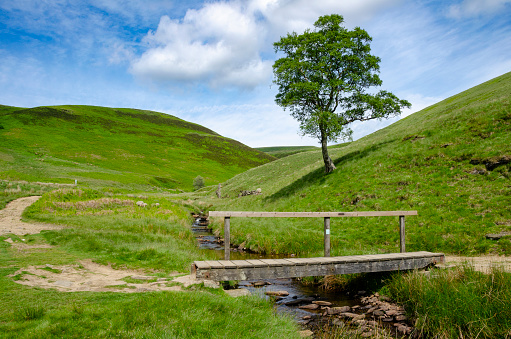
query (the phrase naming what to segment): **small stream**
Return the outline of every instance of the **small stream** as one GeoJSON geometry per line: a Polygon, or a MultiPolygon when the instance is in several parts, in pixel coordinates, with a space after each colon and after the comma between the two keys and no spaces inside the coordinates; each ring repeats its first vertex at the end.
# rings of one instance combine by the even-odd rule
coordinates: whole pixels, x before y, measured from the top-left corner
{"type": "MultiPolygon", "coordinates": [[[[322,310],[310,310],[300,309],[299,306],[309,304],[313,301],[327,301],[332,303],[331,307],[340,306],[354,306],[360,304],[360,300],[350,297],[343,293],[330,293],[312,286],[308,286],[302,285],[299,281],[292,279],[266,279],[263,281],[240,281],[238,287],[248,289],[252,294],[261,296],[263,298],[270,299],[264,292],[271,291],[287,291],[290,295],[283,297],[274,298],[277,311],[293,315],[299,323],[307,322],[302,319],[308,316],[313,317],[322,313],[322,310]]],[[[206,250],[213,250],[217,253],[218,259],[223,259],[224,255],[224,245],[212,232],[208,225],[207,219],[198,217],[192,226],[192,230],[197,239],[199,244],[199,248],[206,250]]],[[[230,255],[231,260],[262,259],[268,259],[287,258],[291,256],[287,255],[262,255],[258,253],[252,253],[232,248],[230,255]]]]}

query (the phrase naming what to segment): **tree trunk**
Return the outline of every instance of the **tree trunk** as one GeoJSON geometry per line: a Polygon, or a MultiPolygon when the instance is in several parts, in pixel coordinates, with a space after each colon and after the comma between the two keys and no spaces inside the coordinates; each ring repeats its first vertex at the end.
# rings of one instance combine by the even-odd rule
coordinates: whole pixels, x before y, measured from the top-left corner
{"type": "Polygon", "coordinates": [[[322,154],[325,166],[325,171],[327,174],[333,172],[336,168],[328,153],[327,144],[327,138],[326,134],[322,131],[321,132],[321,140],[322,154]]]}

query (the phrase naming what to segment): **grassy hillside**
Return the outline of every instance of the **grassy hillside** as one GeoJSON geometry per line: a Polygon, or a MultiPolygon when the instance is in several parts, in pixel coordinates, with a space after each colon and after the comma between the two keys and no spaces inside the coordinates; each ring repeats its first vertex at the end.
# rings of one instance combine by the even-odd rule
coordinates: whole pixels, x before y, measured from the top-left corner
{"type": "MultiPolygon", "coordinates": [[[[454,96],[407,117],[388,127],[341,148],[331,149],[331,155],[338,169],[325,176],[320,151],[300,153],[247,171],[224,183],[222,200],[212,200],[215,210],[320,211],[409,210],[418,210],[419,216],[407,218],[407,250],[425,250],[467,254],[484,253],[511,254],[511,242],[508,236],[497,242],[485,239],[485,234],[511,230],[511,72],[454,96]],[[236,198],[239,190],[254,190],[262,188],[263,195],[236,198]]],[[[322,254],[322,219],[252,219],[232,218],[231,229],[233,242],[261,251],[318,255],[322,254]]],[[[380,218],[336,218],[332,220],[332,254],[397,252],[399,239],[397,217],[380,218]]]]}
{"type": "Polygon", "coordinates": [[[313,146],[276,146],[272,147],[265,147],[255,148],[258,150],[277,158],[282,158],[291,155],[303,152],[305,152],[319,149],[319,147],[313,146]]]}
{"type": "MultiPolygon", "coordinates": [[[[303,152],[320,150],[320,148],[315,146],[275,146],[271,147],[261,147],[256,149],[274,157],[279,159],[284,157],[303,152]]],[[[329,145],[329,149],[341,148],[346,146],[350,143],[348,141],[347,143],[343,143],[330,146],[329,145]]]]}
{"type": "Polygon", "coordinates": [[[0,178],[12,180],[41,181],[64,183],[74,183],[74,179],[91,186],[137,187],[146,190],[154,188],[176,188],[188,190],[192,188],[193,178],[200,174],[205,180],[206,185],[215,184],[253,167],[270,161],[274,158],[231,139],[225,138],[206,128],[162,113],[132,109],[85,106],[62,106],[23,108],[0,106],[0,178]]]}

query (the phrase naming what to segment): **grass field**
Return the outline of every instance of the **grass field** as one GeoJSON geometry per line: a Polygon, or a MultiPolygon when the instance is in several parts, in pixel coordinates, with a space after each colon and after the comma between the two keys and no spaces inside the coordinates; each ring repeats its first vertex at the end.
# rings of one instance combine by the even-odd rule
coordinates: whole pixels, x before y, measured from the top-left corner
{"type": "MultiPolygon", "coordinates": [[[[408,251],[423,250],[472,255],[486,253],[511,255],[511,242],[508,236],[498,241],[486,240],[485,234],[511,230],[511,87],[511,73],[507,73],[400,120],[396,123],[341,148],[333,148],[330,153],[338,169],[325,176],[320,151],[313,151],[295,154],[247,171],[223,183],[223,200],[207,200],[212,194],[205,194],[204,201],[212,203],[215,210],[314,211],[417,210],[419,216],[406,218],[408,251]],[[262,189],[262,195],[237,198],[239,191],[262,189]]],[[[231,241],[258,251],[314,256],[322,254],[323,221],[315,219],[238,219],[231,220],[231,241]]],[[[333,218],[332,223],[332,254],[349,254],[397,252],[399,239],[397,218],[333,218]]],[[[221,220],[217,220],[215,226],[221,230],[221,220]]]]}
{"type": "Polygon", "coordinates": [[[26,109],[0,105],[0,179],[34,181],[72,184],[76,178],[80,184],[92,187],[107,186],[148,191],[170,189],[192,190],[193,178],[201,174],[208,186],[225,180],[250,168],[270,161],[274,158],[231,139],[225,138],[206,128],[163,113],[130,109],[87,106],[64,106],[38,107],[26,109]]]}
{"type": "Polygon", "coordinates": [[[55,223],[65,226],[62,230],[44,231],[39,234],[19,236],[11,235],[0,236],[0,338],[44,338],[48,337],[79,338],[117,337],[128,338],[298,338],[297,326],[292,319],[275,314],[269,302],[255,297],[232,298],[222,291],[195,285],[182,292],[167,291],[135,293],[115,293],[115,285],[110,292],[76,292],[70,293],[18,285],[12,275],[19,269],[34,265],[73,265],[86,258],[119,269],[138,269],[156,277],[169,279],[178,272],[188,273],[191,261],[217,258],[211,252],[199,250],[190,229],[191,220],[190,212],[197,208],[182,202],[174,202],[164,198],[128,195],[109,190],[62,188],[46,194],[24,212],[24,219],[55,223]],[[135,205],[140,199],[149,205],[142,207],[135,205]],[[8,237],[14,244],[4,242],[8,237]]]}

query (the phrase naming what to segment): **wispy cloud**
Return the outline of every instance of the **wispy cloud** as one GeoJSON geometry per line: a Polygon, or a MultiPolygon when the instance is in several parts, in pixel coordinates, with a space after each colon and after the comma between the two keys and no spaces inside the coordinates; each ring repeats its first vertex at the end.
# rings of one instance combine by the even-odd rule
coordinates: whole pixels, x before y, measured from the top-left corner
{"type": "Polygon", "coordinates": [[[448,15],[454,18],[459,18],[470,17],[493,14],[499,11],[511,9],[511,0],[464,0],[457,4],[449,6],[448,15]]]}

